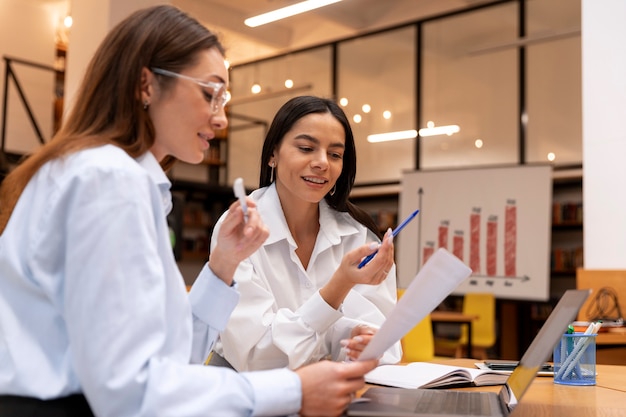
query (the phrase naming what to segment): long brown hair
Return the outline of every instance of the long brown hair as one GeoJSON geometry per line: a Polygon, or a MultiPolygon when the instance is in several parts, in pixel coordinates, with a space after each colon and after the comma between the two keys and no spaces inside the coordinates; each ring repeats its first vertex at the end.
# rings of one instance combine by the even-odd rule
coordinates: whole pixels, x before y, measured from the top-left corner
{"type": "Polygon", "coordinates": [[[380,231],[371,217],[363,210],[349,201],[348,198],[354,183],[356,174],[356,151],[353,133],[349,122],[343,110],[333,100],[314,96],[299,96],[289,100],[278,110],[271,124],[265,139],[262,152],[259,186],[263,187],[271,185],[271,169],[268,165],[273,153],[278,149],[284,137],[300,119],[310,114],[317,113],[329,113],[343,126],[345,135],[345,147],[343,157],[343,168],[335,186],[335,191],[332,195],[328,193],[325,198],[330,207],[338,211],[349,213],[353,218],[369,229],[380,238],[382,238],[380,231]]]}
{"type": "MultiPolygon", "coordinates": [[[[162,5],[136,11],[111,30],[102,42],[91,60],[76,96],[75,104],[67,119],[55,137],[25,160],[6,177],[0,187],[0,235],[4,230],[19,197],[30,180],[45,163],[80,150],[106,144],[113,144],[120,147],[133,157],[141,156],[152,147],[155,137],[154,126],[141,101],[141,69],[156,67],[178,72],[196,63],[199,52],[215,47],[224,55],[224,50],[216,35],[203,26],[195,19],[173,6],[162,5]]],[[[168,155],[160,164],[167,170],[176,160],[168,155]]],[[[158,77],[164,89],[171,85],[172,80],[165,77],[158,77]]]]}

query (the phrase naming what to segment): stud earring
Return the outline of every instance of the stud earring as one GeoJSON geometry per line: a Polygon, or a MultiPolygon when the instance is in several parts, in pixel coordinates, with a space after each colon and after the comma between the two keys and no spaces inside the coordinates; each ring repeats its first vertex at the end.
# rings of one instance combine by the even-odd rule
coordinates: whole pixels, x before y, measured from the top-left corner
{"type": "Polygon", "coordinates": [[[146,110],[148,109],[149,105],[149,104],[148,100],[144,100],[143,105],[143,109],[146,110]]]}
{"type": "Polygon", "coordinates": [[[274,176],[275,162],[271,162],[270,164],[271,170],[270,179],[270,183],[274,182],[274,176]]]}
{"type": "Polygon", "coordinates": [[[337,188],[336,183],[329,193],[332,197],[334,195],[336,191],[336,186],[337,188]]]}

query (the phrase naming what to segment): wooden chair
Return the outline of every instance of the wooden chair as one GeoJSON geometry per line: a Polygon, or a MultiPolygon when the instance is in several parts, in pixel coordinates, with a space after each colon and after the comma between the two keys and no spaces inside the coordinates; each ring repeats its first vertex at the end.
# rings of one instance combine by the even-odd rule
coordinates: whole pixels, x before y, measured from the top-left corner
{"type": "MultiPolygon", "coordinates": [[[[472,322],[472,356],[476,359],[487,359],[488,355],[487,350],[495,345],[496,339],[495,312],[495,296],[491,293],[466,293],[463,299],[463,313],[479,317],[472,322]]],[[[436,340],[435,344],[437,353],[446,352],[454,352],[454,356],[457,358],[467,357],[466,346],[467,348],[467,326],[462,324],[460,338],[456,340],[436,340]]]]}
{"type": "MultiPolygon", "coordinates": [[[[429,314],[425,318],[412,329],[401,339],[401,343],[403,352],[402,362],[425,362],[433,360],[435,356],[434,338],[432,324],[429,314]]],[[[398,300],[402,295],[405,289],[398,289],[398,300]]]]}

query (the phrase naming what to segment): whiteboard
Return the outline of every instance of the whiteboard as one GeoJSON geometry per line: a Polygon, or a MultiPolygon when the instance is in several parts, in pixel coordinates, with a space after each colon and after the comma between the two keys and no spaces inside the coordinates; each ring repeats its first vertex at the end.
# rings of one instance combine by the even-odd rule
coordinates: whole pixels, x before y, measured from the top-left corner
{"type": "Polygon", "coordinates": [[[499,298],[546,301],[549,297],[550,254],[552,191],[552,170],[550,166],[525,166],[408,172],[402,175],[399,203],[399,221],[417,209],[421,212],[396,238],[398,286],[405,289],[433,251],[442,246],[458,257],[473,270],[472,275],[458,286],[452,294],[460,295],[470,292],[492,292],[499,298]]]}

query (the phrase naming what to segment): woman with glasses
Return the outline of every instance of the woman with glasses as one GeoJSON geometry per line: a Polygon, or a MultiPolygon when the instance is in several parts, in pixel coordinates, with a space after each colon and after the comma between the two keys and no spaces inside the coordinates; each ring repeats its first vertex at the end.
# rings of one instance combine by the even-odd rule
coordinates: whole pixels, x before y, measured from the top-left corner
{"type": "MultiPolygon", "coordinates": [[[[279,109],[268,131],[261,156],[260,188],[251,194],[259,213],[269,227],[270,235],[261,248],[240,264],[235,274],[241,293],[241,298],[211,358],[211,364],[229,365],[240,371],[288,367],[292,369],[326,358],[340,360],[357,358],[396,303],[396,286],[393,245],[388,231],[378,252],[370,262],[359,268],[362,258],[378,248],[381,236],[371,217],[347,200],[356,175],[356,155],[353,134],[345,114],[334,101],[312,96],[304,96],[291,99],[279,109]],[[362,247],[372,244],[370,251],[364,254],[362,247]]],[[[395,363],[401,359],[401,348],[398,342],[380,360],[384,363],[395,363]]],[[[215,230],[221,232],[224,218],[217,222],[215,230]]],[[[220,244],[214,238],[212,245],[220,244]]]]}
{"type": "Polygon", "coordinates": [[[246,223],[239,203],[231,205],[225,217],[215,247],[189,296],[171,250],[165,214],[171,209],[170,183],[164,171],[177,159],[192,163],[200,162],[216,130],[228,126],[224,110],[228,73],[224,64],[223,49],[215,35],[189,16],[170,6],[159,6],[137,11],[111,30],[96,52],[86,72],[70,115],[55,138],[29,157],[6,177],[0,189],[0,416],[236,416],[259,415],[339,415],[350,401],[354,391],[364,386],[363,375],[376,366],[376,361],[346,364],[327,361],[293,371],[282,369],[261,373],[236,373],[229,369],[201,366],[239,298],[233,275],[240,262],[252,254],[269,235],[251,199],[246,223]]]}

